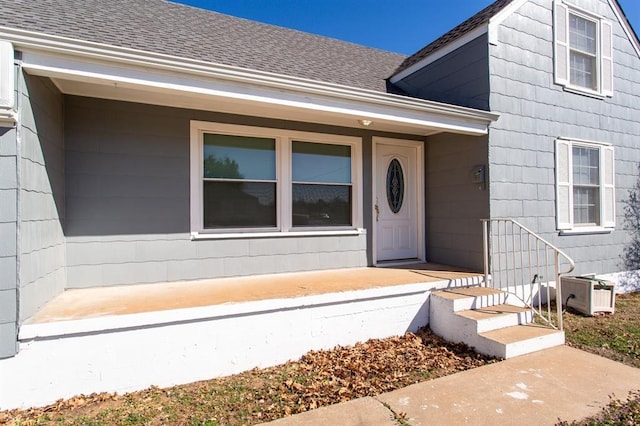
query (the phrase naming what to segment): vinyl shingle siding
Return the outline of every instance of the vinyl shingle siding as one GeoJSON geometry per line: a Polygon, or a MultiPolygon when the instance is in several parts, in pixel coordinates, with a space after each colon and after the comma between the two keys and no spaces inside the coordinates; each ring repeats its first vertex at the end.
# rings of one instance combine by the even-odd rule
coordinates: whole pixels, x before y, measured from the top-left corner
{"type": "Polygon", "coordinates": [[[584,0],[575,2],[578,7],[604,17],[614,24],[614,93],[612,98],[599,99],[565,91],[553,82],[552,1],[530,0],[506,19],[499,28],[497,45],[489,47],[490,61],[491,110],[501,114],[500,119],[491,125],[489,153],[491,168],[491,216],[496,217],[514,217],[568,253],[577,263],[575,273],[608,273],[623,269],[620,257],[628,236],[623,227],[624,201],[637,178],[637,164],[640,160],[640,150],[637,143],[640,133],[638,94],[640,94],[640,60],[606,0],[584,0]],[[555,140],[559,137],[574,138],[612,144],[615,152],[617,228],[610,234],[572,235],[559,235],[556,228],[555,205],[555,140]]]}

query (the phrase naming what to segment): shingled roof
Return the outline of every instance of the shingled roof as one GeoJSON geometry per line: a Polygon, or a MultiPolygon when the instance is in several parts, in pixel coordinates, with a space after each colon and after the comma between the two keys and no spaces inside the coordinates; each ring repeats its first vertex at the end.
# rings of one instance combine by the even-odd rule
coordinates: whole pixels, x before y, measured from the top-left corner
{"type": "Polygon", "coordinates": [[[401,72],[430,55],[432,53],[488,22],[494,16],[515,0],[498,0],[493,3],[473,16],[452,29],[417,52],[404,60],[400,66],[395,70],[394,75],[401,72]]]}
{"type": "Polygon", "coordinates": [[[159,0],[0,0],[0,26],[26,30],[87,41],[227,65],[367,89],[386,92],[386,80],[407,56],[329,38],[230,16],[206,10],[159,0]]]}

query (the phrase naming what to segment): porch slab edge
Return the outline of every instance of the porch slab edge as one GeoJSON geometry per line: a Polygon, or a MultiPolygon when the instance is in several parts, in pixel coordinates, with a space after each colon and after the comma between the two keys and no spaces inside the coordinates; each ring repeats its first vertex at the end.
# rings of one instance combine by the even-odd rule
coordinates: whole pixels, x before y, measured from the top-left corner
{"type": "MultiPolygon", "coordinates": [[[[456,283],[457,279],[452,279],[401,285],[378,287],[368,289],[329,293],[291,298],[277,298],[250,302],[230,303],[200,307],[156,311],[131,314],[111,315],[79,319],[27,324],[23,324],[20,328],[18,337],[20,341],[60,337],[68,335],[113,331],[141,327],[149,327],[217,319],[221,318],[299,309],[322,305],[343,304],[358,301],[392,297],[399,297],[444,289],[460,283],[456,283]]],[[[480,275],[464,279],[464,285],[479,285],[484,278],[480,275]]]]}

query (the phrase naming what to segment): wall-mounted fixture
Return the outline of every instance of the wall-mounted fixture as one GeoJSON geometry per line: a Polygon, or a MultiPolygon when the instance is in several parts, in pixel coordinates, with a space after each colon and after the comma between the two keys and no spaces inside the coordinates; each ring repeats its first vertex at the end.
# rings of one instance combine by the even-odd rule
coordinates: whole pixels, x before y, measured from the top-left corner
{"type": "Polygon", "coordinates": [[[486,165],[475,165],[471,170],[471,182],[478,185],[481,190],[486,188],[486,165]]]}

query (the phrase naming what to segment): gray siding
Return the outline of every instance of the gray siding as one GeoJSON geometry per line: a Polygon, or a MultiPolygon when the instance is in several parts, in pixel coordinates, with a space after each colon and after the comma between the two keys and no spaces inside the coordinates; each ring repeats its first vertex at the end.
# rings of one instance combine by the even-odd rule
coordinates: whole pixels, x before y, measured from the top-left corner
{"type": "Polygon", "coordinates": [[[486,110],[489,108],[489,91],[487,37],[485,34],[396,83],[394,84],[411,96],[486,110]]]}
{"type": "MultiPolygon", "coordinates": [[[[367,235],[205,240],[191,241],[189,231],[189,129],[191,119],[356,136],[363,137],[363,150],[365,205],[365,224],[371,224],[370,199],[371,168],[370,163],[371,135],[368,131],[162,107],[68,96],[65,100],[66,206],[65,230],[67,237],[67,287],[71,288],[194,279],[363,266],[367,265],[367,235]]],[[[403,135],[385,135],[397,138],[403,135]]]]}
{"type": "Polygon", "coordinates": [[[65,195],[64,178],[64,155],[63,100],[62,96],[52,83],[47,79],[22,75],[20,82],[20,142],[21,146],[20,175],[20,321],[30,317],[45,303],[65,289],[65,240],[63,231],[65,195]]]}
{"type": "Polygon", "coordinates": [[[481,271],[483,267],[482,240],[482,228],[481,219],[488,217],[489,211],[488,191],[479,185],[472,183],[472,170],[474,166],[487,164],[487,138],[456,135],[438,135],[427,138],[427,253],[429,261],[452,265],[461,266],[481,271]]]}
{"type": "Polygon", "coordinates": [[[17,168],[17,141],[15,129],[0,127],[0,358],[13,356],[16,350],[17,332],[17,232],[17,195],[18,191],[17,168]]]}
{"type": "Polygon", "coordinates": [[[503,22],[499,30],[499,44],[490,47],[491,109],[502,116],[490,128],[491,200],[491,217],[515,217],[567,252],[577,263],[576,273],[607,273],[621,270],[620,256],[628,237],[623,228],[623,203],[637,178],[637,164],[640,160],[640,148],[637,141],[640,134],[640,61],[609,6],[606,0],[575,0],[575,5],[604,17],[614,23],[614,96],[603,100],[568,92],[553,83],[552,3],[548,1],[531,0],[503,22]],[[614,145],[615,153],[617,215],[615,231],[611,234],[560,236],[556,230],[555,209],[555,139],[559,136],[610,143],[614,145]]]}

